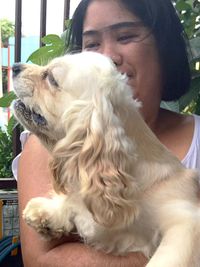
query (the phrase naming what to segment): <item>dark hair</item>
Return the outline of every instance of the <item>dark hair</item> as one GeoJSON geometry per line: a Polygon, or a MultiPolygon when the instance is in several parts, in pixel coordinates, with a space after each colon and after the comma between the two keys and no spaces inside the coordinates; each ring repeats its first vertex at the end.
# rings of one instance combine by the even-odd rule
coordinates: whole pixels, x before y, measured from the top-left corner
{"type": "MultiPolygon", "coordinates": [[[[191,77],[187,51],[187,42],[183,27],[176,12],[171,0],[120,0],[120,3],[128,10],[140,18],[146,27],[150,29],[155,38],[159,55],[163,73],[164,81],[164,86],[162,94],[162,100],[167,101],[173,101],[178,99],[188,91],[190,85],[191,77]]],[[[93,0],[82,0],[78,6],[72,18],[71,35],[71,40],[73,49],[81,49],[82,43],[82,38],[83,24],[87,9],[89,5],[93,0]]]]}

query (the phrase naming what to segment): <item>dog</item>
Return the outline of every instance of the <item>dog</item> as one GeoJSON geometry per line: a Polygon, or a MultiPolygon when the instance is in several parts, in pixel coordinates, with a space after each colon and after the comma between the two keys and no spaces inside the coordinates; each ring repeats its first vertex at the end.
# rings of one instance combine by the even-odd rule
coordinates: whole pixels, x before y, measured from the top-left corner
{"type": "Polygon", "coordinates": [[[69,233],[75,229],[85,242],[96,249],[117,255],[124,255],[129,252],[140,251],[150,259],[146,267],[200,267],[200,257],[198,251],[200,239],[199,208],[198,192],[199,188],[197,171],[185,168],[176,157],[162,145],[144,121],[139,111],[140,103],[133,98],[133,93],[127,82],[126,74],[119,73],[113,62],[107,57],[94,52],[83,52],[76,54],[70,54],[54,59],[47,66],[39,66],[32,64],[14,64],[13,69],[13,82],[15,91],[18,98],[13,104],[15,116],[23,126],[36,135],[44,146],[50,151],[52,158],[50,165],[52,171],[54,192],[48,198],[42,197],[33,198],[28,203],[23,212],[23,217],[25,221],[46,239],[58,238],[69,233]]]}

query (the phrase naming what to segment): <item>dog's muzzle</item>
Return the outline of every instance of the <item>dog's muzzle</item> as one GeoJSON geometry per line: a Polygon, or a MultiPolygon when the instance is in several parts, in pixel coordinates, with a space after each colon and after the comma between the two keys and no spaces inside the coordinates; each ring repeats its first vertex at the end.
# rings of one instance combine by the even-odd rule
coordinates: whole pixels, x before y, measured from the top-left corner
{"type": "Polygon", "coordinates": [[[14,109],[16,113],[17,117],[19,115],[23,117],[27,123],[34,121],[38,126],[45,126],[47,125],[47,121],[41,114],[37,113],[33,110],[29,109],[20,99],[14,101],[14,109]]]}

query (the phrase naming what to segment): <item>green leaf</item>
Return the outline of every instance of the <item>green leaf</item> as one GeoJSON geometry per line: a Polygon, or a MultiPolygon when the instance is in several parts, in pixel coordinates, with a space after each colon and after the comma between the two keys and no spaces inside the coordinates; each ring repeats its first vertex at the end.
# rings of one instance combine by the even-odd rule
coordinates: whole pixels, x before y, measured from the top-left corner
{"type": "Polygon", "coordinates": [[[185,0],[180,0],[182,1],[178,1],[176,5],[176,9],[179,11],[187,11],[192,9],[191,5],[185,2],[185,0]]]}
{"type": "Polygon", "coordinates": [[[12,163],[13,158],[12,143],[12,135],[9,134],[8,131],[3,131],[0,127],[0,177],[12,177],[11,165],[12,163]]]}
{"type": "Polygon", "coordinates": [[[54,58],[60,56],[64,53],[64,45],[63,47],[55,46],[51,45],[53,46],[48,46],[42,47],[31,54],[27,60],[28,61],[30,61],[35,64],[40,65],[44,65],[48,64],[49,61],[54,58]]]}
{"type": "Polygon", "coordinates": [[[192,8],[191,4],[185,2],[187,1],[184,0],[181,0],[177,1],[176,5],[176,9],[179,11],[187,10],[191,10],[192,8]]]}
{"type": "Polygon", "coordinates": [[[14,115],[12,115],[9,120],[8,122],[7,129],[8,134],[11,135],[15,127],[19,124],[17,120],[15,119],[14,115]]]}
{"type": "Polygon", "coordinates": [[[7,41],[8,41],[9,37],[14,36],[15,28],[14,24],[12,24],[14,23],[6,19],[0,19],[0,24],[1,32],[2,42],[5,46],[7,41]]]}
{"type": "Polygon", "coordinates": [[[195,114],[200,115],[200,98],[199,96],[196,102],[196,105],[195,114]]]}
{"type": "Polygon", "coordinates": [[[52,45],[52,44],[55,45],[62,45],[63,43],[62,39],[57,35],[53,34],[50,34],[45,36],[41,39],[44,44],[49,45],[47,44],[52,45]]]}
{"type": "Polygon", "coordinates": [[[14,92],[12,90],[11,92],[4,94],[4,96],[0,98],[0,107],[7,108],[5,107],[9,107],[12,101],[17,98],[14,92]]]}
{"type": "Polygon", "coordinates": [[[51,60],[56,57],[63,55],[65,50],[65,45],[64,41],[57,35],[51,34],[42,38],[42,40],[46,45],[40,48],[31,54],[27,60],[28,61],[30,61],[35,64],[41,65],[45,65],[51,60]]]}
{"type": "Polygon", "coordinates": [[[195,37],[197,38],[193,38],[190,40],[190,44],[192,52],[194,58],[199,58],[200,56],[200,37],[195,37]]]}

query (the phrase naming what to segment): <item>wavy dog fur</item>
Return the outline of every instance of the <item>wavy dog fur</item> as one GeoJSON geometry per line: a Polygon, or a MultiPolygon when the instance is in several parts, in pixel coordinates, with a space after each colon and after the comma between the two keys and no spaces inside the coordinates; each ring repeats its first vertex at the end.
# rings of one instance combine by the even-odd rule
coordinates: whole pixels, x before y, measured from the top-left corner
{"type": "Polygon", "coordinates": [[[55,182],[56,191],[66,193],[69,189],[69,184],[71,184],[71,190],[73,191],[74,178],[77,177],[79,181],[79,189],[84,202],[98,223],[102,225],[115,227],[130,224],[137,214],[137,209],[133,202],[134,196],[137,197],[137,186],[134,179],[131,175],[135,158],[134,146],[129,137],[127,137],[119,119],[114,113],[111,102],[108,98],[99,95],[98,98],[94,97],[92,102],[88,101],[81,103],[75,103],[64,116],[67,134],[55,147],[53,151],[53,160],[51,165],[55,182]],[[81,109],[81,117],[79,114],[81,109]]]}
{"type": "Polygon", "coordinates": [[[22,124],[39,137],[41,141],[51,153],[53,159],[50,164],[53,176],[54,193],[47,198],[40,197],[30,200],[24,211],[23,216],[27,223],[34,228],[46,239],[57,238],[67,234],[75,228],[86,243],[98,249],[117,254],[123,254],[133,251],[141,251],[150,259],[147,267],[198,267],[200,258],[196,249],[200,239],[198,191],[198,175],[195,171],[184,168],[177,158],[170,153],[158,140],[143,120],[138,110],[140,105],[132,96],[131,88],[127,84],[127,77],[119,73],[113,63],[105,56],[90,52],[84,52],[76,55],[68,55],[55,59],[46,66],[42,67],[34,65],[21,65],[20,71],[14,74],[14,84],[15,90],[20,99],[14,103],[15,115],[22,124]]]}

